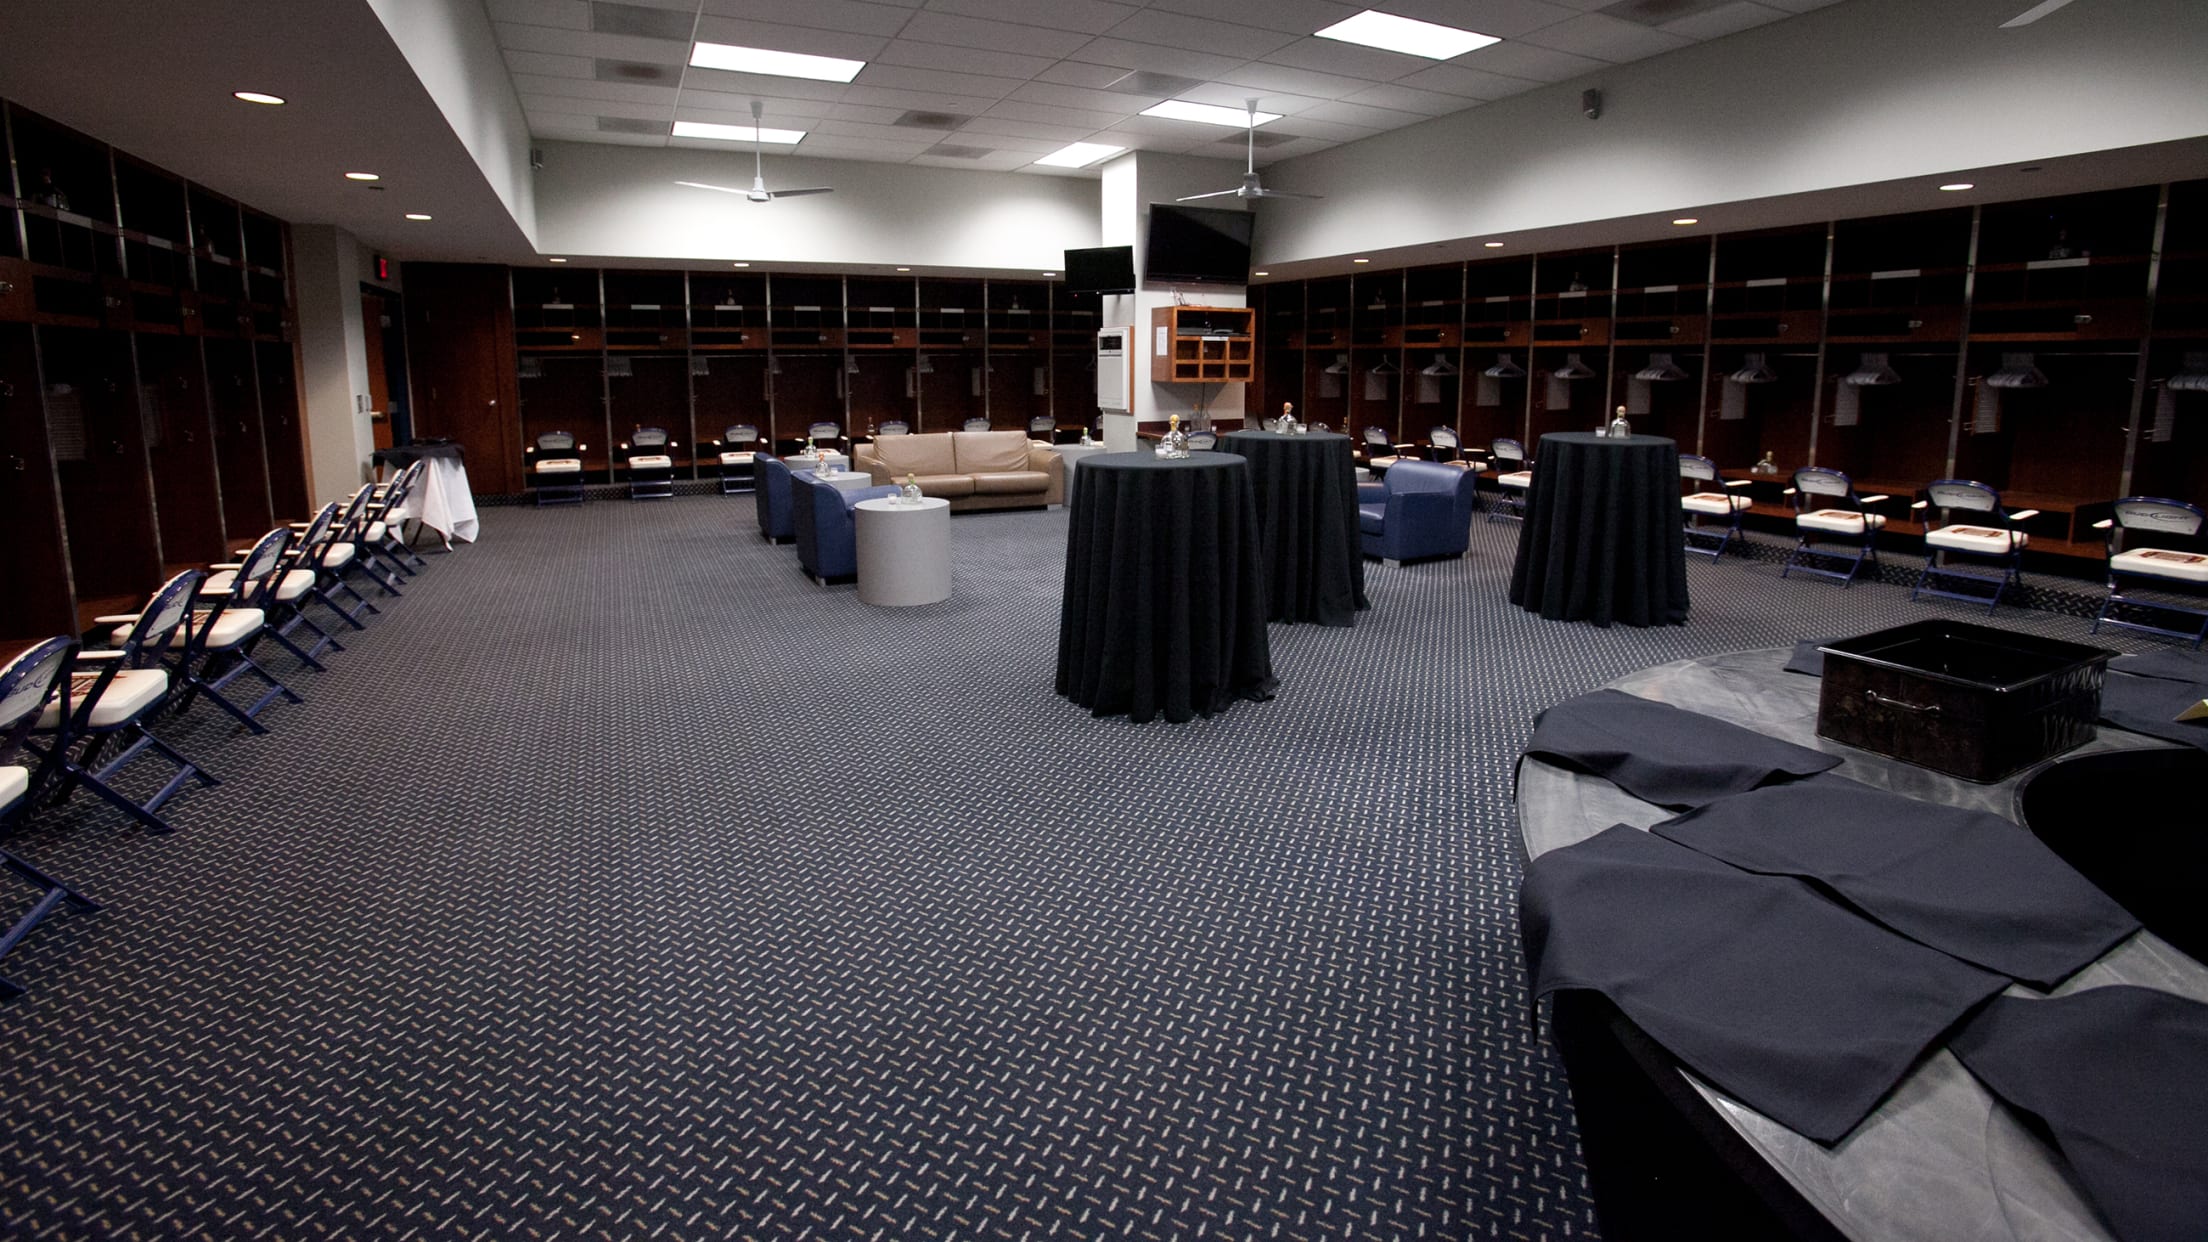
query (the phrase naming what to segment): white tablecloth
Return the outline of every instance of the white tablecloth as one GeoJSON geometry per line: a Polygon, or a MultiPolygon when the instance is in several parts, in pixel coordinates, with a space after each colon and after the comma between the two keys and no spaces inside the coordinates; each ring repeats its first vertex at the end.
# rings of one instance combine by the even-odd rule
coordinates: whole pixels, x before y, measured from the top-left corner
{"type": "Polygon", "coordinates": [[[473,543],[478,537],[479,522],[464,464],[461,460],[444,457],[424,458],[425,467],[415,487],[392,515],[401,521],[411,520],[438,532],[448,545],[454,539],[473,543]]]}

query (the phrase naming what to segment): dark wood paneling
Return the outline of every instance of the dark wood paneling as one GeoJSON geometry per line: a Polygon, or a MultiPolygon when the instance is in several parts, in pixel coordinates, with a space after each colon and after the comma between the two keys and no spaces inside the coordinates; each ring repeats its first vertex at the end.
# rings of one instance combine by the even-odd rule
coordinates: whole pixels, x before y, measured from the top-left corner
{"type": "Polygon", "coordinates": [[[44,369],[46,418],[59,476],[78,606],[104,612],[136,602],[162,579],[163,559],[154,519],[154,503],[147,454],[136,402],[129,336],[121,333],[88,329],[41,327],[37,334],[44,369]]]}
{"type": "Polygon", "coordinates": [[[62,515],[40,399],[31,327],[0,322],[0,521],[6,528],[7,589],[0,592],[0,638],[21,639],[76,631],[62,531],[62,515]]]}
{"type": "MultiPolygon", "coordinates": [[[[452,439],[465,447],[471,486],[476,492],[489,495],[518,493],[522,486],[519,400],[513,321],[507,271],[502,267],[462,264],[408,264],[406,307],[416,437],[452,439]]],[[[596,436],[577,431],[596,444],[596,436]]]]}
{"type": "MultiPolygon", "coordinates": [[[[298,358],[294,343],[263,341],[253,346],[257,383],[259,430],[265,449],[263,461],[267,475],[266,504],[272,505],[274,515],[290,519],[304,519],[312,509],[303,415],[298,392],[298,358]]],[[[252,503],[250,497],[240,502],[242,508],[252,503]]],[[[261,523],[253,522],[246,525],[248,531],[261,523]]],[[[250,514],[259,514],[261,509],[251,508],[250,514]]]]}
{"type": "Polygon", "coordinates": [[[267,530],[273,518],[269,496],[268,459],[263,439],[263,422],[256,395],[257,381],[248,343],[229,339],[207,338],[203,342],[217,462],[221,473],[223,513],[233,548],[267,530]]]}
{"type": "Polygon", "coordinates": [[[142,335],[136,338],[139,386],[139,414],[150,463],[164,558],[171,564],[225,560],[227,546],[207,388],[197,339],[171,335],[142,335]]]}

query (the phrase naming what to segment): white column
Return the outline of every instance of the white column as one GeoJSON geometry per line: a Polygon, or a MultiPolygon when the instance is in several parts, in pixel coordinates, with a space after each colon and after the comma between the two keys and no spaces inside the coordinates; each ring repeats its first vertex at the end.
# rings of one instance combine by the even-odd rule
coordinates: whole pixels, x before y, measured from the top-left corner
{"type": "Polygon", "coordinates": [[[345,498],[365,480],[374,439],[366,406],[370,392],[360,289],[366,267],[358,241],[345,231],[329,225],[294,225],[292,230],[294,273],[302,366],[301,396],[309,446],[310,489],[315,506],[345,498]]]}

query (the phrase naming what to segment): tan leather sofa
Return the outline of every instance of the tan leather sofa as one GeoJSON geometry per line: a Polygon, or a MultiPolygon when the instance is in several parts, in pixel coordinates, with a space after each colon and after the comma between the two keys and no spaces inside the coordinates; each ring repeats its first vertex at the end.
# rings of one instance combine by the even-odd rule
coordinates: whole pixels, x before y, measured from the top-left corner
{"type": "Polygon", "coordinates": [[[900,484],[912,474],[924,495],[948,499],[952,511],[1048,506],[1063,503],[1064,458],[1047,447],[1031,441],[1023,431],[986,431],[883,436],[856,448],[855,464],[878,484],[900,484]]]}

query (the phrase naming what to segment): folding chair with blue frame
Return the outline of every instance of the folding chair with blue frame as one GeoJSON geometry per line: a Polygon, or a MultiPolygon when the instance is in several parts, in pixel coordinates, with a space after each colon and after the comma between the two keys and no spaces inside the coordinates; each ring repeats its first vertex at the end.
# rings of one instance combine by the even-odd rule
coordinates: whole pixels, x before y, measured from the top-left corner
{"type": "Polygon", "coordinates": [[[1215,431],[1206,430],[1188,432],[1188,448],[1193,451],[1214,451],[1217,447],[1219,437],[1215,431]]]}
{"type": "Polygon", "coordinates": [[[1430,460],[1446,462],[1457,460],[1461,455],[1461,441],[1453,427],[1438,425],[1430,430],[1428,440],[1430,460]]]}
{"type": "MultiPolygon", "coordinates": [[[[359,550],[367,527],[366,511],[372,500],[372,492],[363,488],[349,500],[330,525],[319,556],[308,563],[317,570],[317,581],[313,591],[314,597],[336,612],[357,631],[366,627],[359,619],[360,613],[380,614],[381,610],[348,581],[347,574],[363,568],[378,581],[387,594],[395,596],[399,593],[371,567],[365,567],[359,550]],[[338,602],[335,592],[343,592],[356,602],[350,609],[338,602]]],[[[295,524],[295,530],[310,524],[295,524]]]]}
{"type": "MultiPolygon", "coordinates": [[[[49,761],[26,767],[17,763],[26,736],[40,714],[41,707],[61,683],[79,645],[72,638],[56,637],[31,647],[0,668],[0,832],[11,828],[28,810],[53,768],[49,761]]],[[[35,927],[64,903],[88,912],[100,909],[98,904],[10,852],[0,848],[0,867],[38,890],[40,898],[0,936],[0,959],[4,959],[35,927]]],[[[0,976],[0,1001],[22,995],[22,987],[0,976]]]]}
{"type": "MultiPolygon", "coordinates": [[[[201,693],[256,734],[269,731],[256,717],[279,697],[295,704],[302,699],[252,658],[251,649],[267,631],[265,602],[279,583],[277,572],[292,534],[288,527],[270,531],[250,549],[230,582],[219,588],[204,579],[195,594],[195,607],[185,621],[182,641],[172,643],[166,664],[173,676],[178,713],[188,708],[201,693]],[[260,678],[267,687],[250,706],[240,706],[224,693],[241,677],[249,673],[260,678]]],[[[110,641],[120,646],[140,617],[135,614],[98,617],[97,623],[117,625],[110,641]]]]}
{"type": "Polygon", "coordinates": [[[1797,571],[1841,581],[1844,589],[1851,584],[1865,563],[1877,564],[1876,537],[1888,520],[1865,507],[1891,498],[1884,494],[1859,496],[1850,477],[1841,471],[1818,467],[1805,467],[1795,470],[1791,486],[1783,490],[1796,505],[1797,544],[1782,569],[1782,579],[1797,571]],[[1845,569],[1827,568],[1822,561],[1845,562],[1845,569]],[[1822,545],[1843,545],[1847,551],[1836,551],[1822,545]]]}
{"type": "Polygon", "coordinates": [[[1687,551],[1720,559],[1732,540],[1741,534],[1742,516],[1752,502],[1742,490],[1750,486],[1749,480],[1723,480],[1715,461],[1709,457],[1683,453],[1678,456],[1680,477],[1692,487],[1681,498],[1687,551]],[[1704,517],[1721,518],[1722,527],[1715,531],[1700,524],[1704,517]]]}
{"type": "Polygon", "coordinates": [[[717,444],[717,456],[720,474],[719,491],[722,495],[747,493],[755,488],[755,458],[760,449],[760,435],[756,425],[739,423],[727,426],[717,444]]]}
{"type": "Polygon", "coordinates": [[[674,463],[670,450],[677,444],[663,427],[640,427],[619,447],[629,479],[631,499],[670,498],[674,495],[673,483],[674,463]]]}
{"type": "Polygon", "coordinates": [[[2208,636],[2208,598],[2201,594],[2208,586],[2208,539],[2204,539],[2204,509],[2192,504],[2172,499],[2138,496],[2116,500],[2112,516],[2093,525],[2107,535],[2107,594],[2091,628],[2097,634],[2102,624],[2190,641],[2197,650],[2208,636]],[[2199,624],[2186,630],[2121,619],[2112,615],[2117,608],[2201,618],[2199,624]],[[2154,589],[2156,596],[2139,595],[2141,589],[2154,589]],[[2135,543],[2142,545],[2118,550],[2120,544],[2135,543]],[[2133,583],[2127,594],[2126,579],[2133,583]]]}
{"type": "Polygon", "coordinates": [[[404,537],[403,529],[408,511],[407,504],[420,482],[425,465],[417,459],[387,483],[372,485],[372,502],[369,512],[370,521],[362,547],[364,554],[385,564],[395,577],[403,581],[427,568],[427,562],[418,555],[404,537]]]}
{"type": "Polygon", "coordinates": [[[1495,481],[1500,493],[1497,503],[1488,510],[1487,521],[1522,520],[1533,477],[1532,464],[1521,441],[1504,437],[1491,440],[1490,453],[1496,473],[1495,481]]]}
{"type": "Polygon", "coordinates": [[[524,453],[529,488],[537,505],[553,503],[582,503],[585,499],[581,453],[588,446],[578,443],[574,434],[564,431],[556,431],[537,435],[533,446],[524,453]]]}
{"type": "MultiPolygon", "coordinates": [[[[325,650],[341,651],[345,649],[332,634],[320,627],[305,611],[305,605],[313,599],[319,573],[313,568],[325,552],[338,509],[335,502],[325,505],[304,528],[285,527],[297,535],[284,555],[260,604],[267,616],[267,634],[315,672],[328,671],[318,658],[325,650]],[[317,635],[313,646],[303,649],[292,640],[292,633],[303,627],[317,635]]],[[[205,589],[221,591],[234,585],[244,564],[242,560],[213,565],[205,589]]]]}
{"type": "Polygon", "coordinates": [[[183,630],[194,593],[204,576],[200,570],[187,570],[160,587],[116,650],[78,652],[54,699],[45,706],[26,746],[52,763],[61,786],[56,799],[65,801],[81,785],[155,832],[172,831],[157,811],[191,779],[207,787],[220,782],[148,730],[143,722],[168,702],[173,681],[161,658],[183,630]],[[174,775],[150,798],[140,803],[111,784],[129,764],[150,749],[177,766],[174,775]],[[128,739],[123,751],[103,764],[100,754],[117,737],[128,739]]]}
{"type": "Polygon", "coordinates": [[[2018,524],[2040,513],[2031,508],[2012,512],[2003,509],[1998,491],[1989,485],[1965,479],[1939,479],[1926,486],[1926,499],[1913,502],[1911,509],[1924,515],[1927,560],[1911,593],[1912,600],[1927,595],[1986,605],[1988,616],[1993,614],[2007,588],[2021,585],[2021,561],[2029,538],[2018,524]],[[1942,587],[1942,581],[1978,583],[1990,587],[1990,594],[1942,587]],[[1991,563],[1992,570],[1956,562],[1956,558],[1975,558],[1991,563]],[[1938,511],[1940,525],[1934,526],[1933,512],[1938,511]]]}
{"type": "Polygon", "coordinates": [[[1398,461],[1412,456],[1416,449],[1416,445],[1394,443],[1386,429],[1378,426],[1367,425],[1363,432],[1363,450],[1365,454],[1365,465],[1370,469],[1383,473],[1398,461]]]}

